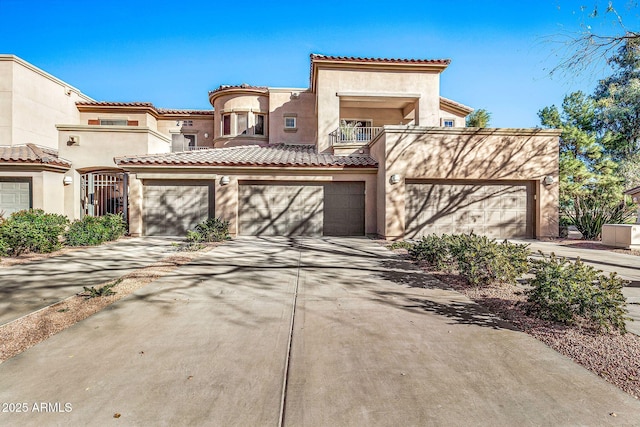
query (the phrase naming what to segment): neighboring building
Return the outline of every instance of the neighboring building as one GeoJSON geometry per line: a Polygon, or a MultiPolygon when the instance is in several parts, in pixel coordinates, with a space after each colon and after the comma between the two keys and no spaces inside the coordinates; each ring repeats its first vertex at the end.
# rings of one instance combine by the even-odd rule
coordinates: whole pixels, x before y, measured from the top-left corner
{"type": "Polygon", "coordinates": [[[356,235],[375,234],[392,239],[435,233],[473,232],[494,237],[546,237],[558,234],[558,131],[539,129],[492,129],[464,128],[465,118],[473,109],[439,96],[440,74],[449,65],[449,60],[406,60],[359,58],[311,55],[310,88],[274,88],[245,85],[221,86],[208,94],[213,110],[164,110],[147,103],[114,103],[93,101],[73,88],[13,56],[0,56],[0,86],[8,69],[23,76],[0,93],[0,135],[9,142],[0,151],[0,210],[8,211],[29,206],[65,214],[72,218],[115,211],[127,214],[132,235],[179,235],[208,217],[217,216],[230,220],[233,235],[356,235]],[[39,86],[31,105],[6,101],[39,86]],[[29,114],[39,125],[30,130],[29,114]]]}

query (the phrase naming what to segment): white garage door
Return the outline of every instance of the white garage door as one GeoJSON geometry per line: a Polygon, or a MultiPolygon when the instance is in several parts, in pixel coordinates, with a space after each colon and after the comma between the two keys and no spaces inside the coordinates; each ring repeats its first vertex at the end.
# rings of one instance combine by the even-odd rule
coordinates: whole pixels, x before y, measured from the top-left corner
{"type": "Polygon", "coordinates": [[[145,235],[170,236],[184,236],[188,230],[192,229],[199,223],[209,218],[213,203],[210,199],[210,186],[208,182],[196,183],[190,182],[185,184],[162,181],[156,182],[150,181],[144,183],[143,198],[143,225],[145,235]]]}
{"type": "Polygon", "coordinates": [[[495,238],[533,238],[533,208],[531,184],[526,182],[494,183],[421,183],[406,183],[405,224],[405,237],[414,238],[429,234],[473,233],[495,238]]]}
{"type": "Polygon", "coordinates": [[[9,216],[11,213],[30,208],[30,182],[26,181],[22,182],[16,181],[0,181],[0,213],[3,213],[5,218],[9,216]]]}

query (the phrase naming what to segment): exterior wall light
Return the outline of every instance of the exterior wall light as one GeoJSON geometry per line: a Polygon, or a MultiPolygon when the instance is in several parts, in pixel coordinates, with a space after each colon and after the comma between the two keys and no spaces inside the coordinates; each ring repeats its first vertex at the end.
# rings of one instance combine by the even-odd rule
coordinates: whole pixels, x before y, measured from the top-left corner
{"type": "Polygon", "coordinates": [[[551,176],[546,176],[543,181],[544,185],[550,185],[554,183],[555,181],[553,177],[551,176]]]}
{"type": "Polygon", "coordinates": [[[399,174],[392,174],[390,178],[390,183],[392,184],[396,184],[400,182],[401,178],[399,174]]]}
{"type": "Polygon", "coordinates": [[[221,185],[228,185],[230,183],[230,179],[229,176],[222,176],[220,182],[221,185]]]}
{"type": "Polygon", "coordinates": [[[209,137],[209,134],[208,133],[204,133],[204,137],[207,138],[209,137]]]}
{"type": "Polygon", "coordinates": [[[73,180],[74,179],[70,176],[65,176],[63,179],[63,183],[64,185],[68,185],[72,184],[73,180]]]}

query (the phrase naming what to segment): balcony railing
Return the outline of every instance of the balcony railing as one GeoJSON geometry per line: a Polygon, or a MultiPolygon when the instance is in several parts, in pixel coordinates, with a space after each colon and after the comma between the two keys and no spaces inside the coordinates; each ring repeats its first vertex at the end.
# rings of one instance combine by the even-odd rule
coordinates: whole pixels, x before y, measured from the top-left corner
{"type": "Polygon", "coordinates": [[[360,143],[364,144],[375,138],[381,131],[383,127],[340,127],[329,134],[330,141],[331,145],[337,144],[360,143]]]}
{"type": "Polygon", "coordinates": [[[204,146],[188,146],[187,149],[188,151],[201,150],[205,150],[213,148],[214,147],[204,146]]]}

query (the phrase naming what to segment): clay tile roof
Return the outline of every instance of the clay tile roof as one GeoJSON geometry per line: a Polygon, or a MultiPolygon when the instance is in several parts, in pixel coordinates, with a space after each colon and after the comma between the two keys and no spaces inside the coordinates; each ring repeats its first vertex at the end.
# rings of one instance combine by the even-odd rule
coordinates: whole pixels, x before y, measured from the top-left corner
{"type": "Polygon", "coordinates": [[[281,144],[263,146],[257,145],[223,148],[216,148],[183,152],[138,156],[128,156],[115,158],[117,165],[146,165],[197,166],[245,166],[254,167],[258,166],[267,167],[334,167],[338,168],[361,167],[377,167],[377,162],[369,156],[336,156],[331,154],[317,153],[314,145],[307,145],[297,144],[293,145],[281,144]]]}
{"type": "Polygon", "coordinates": [[[179,114],[200,115],[213,115],[213,110],[176,109],[167,109],[155,107],[152,103],[146,102],[119,102],[97,101],[91,102],[77,102],[76,105],[80,107],[119,107],[148,108],[160,115],[175,115],[179,114]]]}
{"type": "Polygon", "coordinates": [[[227,90],[232,89],[247,89],[252,90],[267,91],[269,87],[263,86],[255,86],[244,83],[242,84],[238,85],[221,85],[217,88],[209,92],[210,95],[218,92],[227,90]]]}
{"type": "Polygon", "coordinates": [[[446,65],[450,64],[450,59],[409,59],[387,58],[370,58],[358,57],[336,56],[332,56],[317,54],[311,54],[310,57],[312,62],[315,60],[323,60],[345,62],[354,62],[385,63],[428,64],[435,64],[446,65]]]}
{"type": "Polygon", "coordinates": [[[51,165],[61,167],[67,169],[71,168],[71,162],[58,156],[58,150],[42,147],[30,143],[23,145],[0,146],[0,164],[24,164],[51,165]]]}
{"type": "Polygon", "coordinates": [[[463,110],[469,113],[473,112],[474,110],[473,108],[441,96],[440,99],[440,103],[444,105],[458,109],[463,110]]]}

